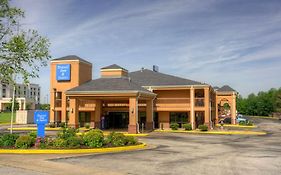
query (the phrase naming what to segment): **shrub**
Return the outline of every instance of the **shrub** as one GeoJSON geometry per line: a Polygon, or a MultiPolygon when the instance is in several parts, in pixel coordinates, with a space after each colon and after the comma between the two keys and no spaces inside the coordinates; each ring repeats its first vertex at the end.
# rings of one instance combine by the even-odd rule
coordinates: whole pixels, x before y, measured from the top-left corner
{"type": "Polygon", "coordinates": [[[53,146],[58,148],[62,148],[67,147],[67,140],[60,138],[56,138],[53,142],[53,146]]]}
{"type": "Polygon", "coordinates": [[[89,129],[90,127],[90,123],[86,123],[85,126],[86,129],[89,129]]]}
{"type": "Polygon", "coordinates": [[[179,126],[179,124],[177,123],[171,123],[170,126],[171,129],[174,130],[178,130],[179,126]]]}
{"type": "Polygon", "coordinates": [[[37,132],[33,131],[31,132],[28,133],[28,134],[33,140],[33,142],[35,142],[37,137],[37,132]]]}
{"type": "Polygon", "coordinates": [[[67,124],[64,122],[62,122],[58,125],[62,128],[67,128],[67,124]]]}
{"type": "Polygon", "coordinates": [[[49,123],[49,127],[51,128],[55,128],[55,123],[49,123]]]}
{"type": "Polygon", "coordinates": [[[208,126],[204,125],[199,125],[198,128],[202,131],[208,131],[208,126]]]}
{"type": "Polygon", "coordinates": [[[71,137],[75,137],[77,132],[78,132],[78,130],[74,128],[64,128],[62,131],[58,132],[57,137],[63,139],[67,140],[67,138],[71,137]]]}
{"type": "Polygon", "coordinates": [[[16,140],[18,139],[19,135],[17,134],[5,134],[1,136],[0,141],[0,146],[8,147],[15,146],[16,140]]]}
{"type": "Polygon", "coordinates": [[[32,136],[27,135],[23,135],[19,137],[18,138],[16,141],[15,145],[17,148],[21,148],[25,149],[29,148],[34,145],[34,138],[30,137],[32,136]]]}
{"type": "Polygon", "coordinates": [[[251,121],[247,121],[249,120],[245,121],[241,121],[240,120],[239,125],[246,126],[253,126],[253,122],[251,121]]]}
{"type": "Polygon", "coordinates": [[[192,130],[192,125],[190,124],[183,124],[183,128],[186,130],[192,130]]]}
{"type": "Polygon", "coordinates": [[[240,120],[239,125],[244,125],[242,126],[246,125],[246,122],[245,121],[241,121],[240,120]]]}
{"type": "Polygon", "coordinates": [[[107,138],[106,141],[106,143],[110,145],[111,146],[123,146],[127,143],[127,139],[125,135],[121,133],[111,132],[107,138]]]}
{"type": "Polygon", "coordinates": [[[253,126],[253,122],[252,121],[248,121],[247,124],[247,126],[253,126]]]}
{"type": "Polygon", "coordinates": [[[91,147],[102,147],[104,143],[104,136],[102,131],[98,129],[93,129],[95,130],[91,130],[83,135],[83,140],[85,145],[91,147]]]}
{"type": "Polygon", "coordinates": [[[67,146],[70,148],[77,148],[81,146],[82,142],[82,141],[81,137],[76,136],[74,137],[75,136],[67,138],[66,142],[67,140],[67,146]]]}
{"type": "Polygon", "coordinates": [[[136,138],[132,136],[127,136],[126,139],[126,145],[136,145],[138,142],[136,138]]]}

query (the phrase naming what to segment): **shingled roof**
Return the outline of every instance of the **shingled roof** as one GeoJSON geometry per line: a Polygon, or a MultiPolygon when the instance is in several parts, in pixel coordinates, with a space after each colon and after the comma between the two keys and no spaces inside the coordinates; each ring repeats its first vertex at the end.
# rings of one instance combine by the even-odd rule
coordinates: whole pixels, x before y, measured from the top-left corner
{"type": "Polygon", "coordinates": [[[144,88],[127,78],[121,77],[123,78],[101,78],[90,81],[79,86],[71,89],[67,91],[67,93],[78,92],[123,92],[135,92],[135,91],[153,94],[153,93],[144,88]]]}
{"type": "Polygon", "coordinates": [[[235,90],[228,85],[225,85],[223,86],[216,91],[223,92],[232,92],[230,91],[237,92],[235,90]]]}
{"type": "Polygon", "coordinates": [[[88,63],[89,64],[93,64],[91,63],[86,60],[79,57],[75,55],[69,55],[67,56],[66,56],[54,59],[52,61],[67,60],[77,60],[88,63]]]}
{"type": "Polygon", "coordinates": [[[112,65],[101,68],[102,69],[120,69],[128,71],[126,69],[116,64],[112,64],[112,65]]]}
{"type": "Polygon", "coordinates": [[[129,73],[129,77],[131,77],[133,81],[134,81],[142,86],[166,86],[185,85],[208,85],[203,83],[191,80],[178,77],[153,71],[148,69],[143,69],[141,70],[129,73]]]}

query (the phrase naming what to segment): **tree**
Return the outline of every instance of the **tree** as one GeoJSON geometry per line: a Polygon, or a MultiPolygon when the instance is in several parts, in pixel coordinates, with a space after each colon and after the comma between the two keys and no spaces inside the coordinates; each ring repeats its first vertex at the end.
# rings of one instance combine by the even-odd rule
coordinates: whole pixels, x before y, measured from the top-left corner
{"type": "Polygon", "coordinates": [[[281,88],[279,88],[276,99],[276,107],[275,112],[277,112],[281,113],[281,88]]]}
{"type": "Polygon", "coordinates": [[[38,76],[40,66],[46,66],[48,61],[50,57],[49,52],[49,46],[50,44],[47,38],[40,36],[36,30],[30,30],[24,31],[20,29],[20,25],[19,20],[24,17],[24,13],[21,9],[10,7],[9,0],[0,0],[0,80],[3,82],[14,84],[15,80],[11,75],[16,75],[22,78],[26,84],[30,78],[40,77],[38,76]]]}
{"type": "Polygon", "coordinates": [[[18,76],[23,79],[26,84],[29,80],[31,78],[39,77],[39,68],[47,65],[47,61],[50,57],[49,52],[49,46],[50,44],[47,38],[40,36],[37,31],[33,30],[29,30],[25,31],[20,28],[20,19],[24,17],[24,13],[20,8],[11,7],[8,0],[0,0],[0,81],[5,83],[14,85],[11,112],[11,134],[12,132],[13,113],[15,104],[14,105],[15,100],[14,96],[16,79],[15,77],[18,76]]]}
{"type": "Polygon", "coordinates": [[[279,90],[273,88],[266,92],[259,92],[256,96],[255,94],[251,94],[246,98],[238,97],[237,100],[237,108],[238,112],[244,114],[249,115],[253,115],[266,116],[271,115],[275,112],[281,112],[281,88],[279,88],[279,90]]]}

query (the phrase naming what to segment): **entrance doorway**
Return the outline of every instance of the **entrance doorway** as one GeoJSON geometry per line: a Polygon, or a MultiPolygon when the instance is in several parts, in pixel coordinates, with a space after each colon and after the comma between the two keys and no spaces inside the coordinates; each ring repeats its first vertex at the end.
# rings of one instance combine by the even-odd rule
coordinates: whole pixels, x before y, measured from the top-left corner
{"type": "Polygon", "coordinates": [[[203,111],[197,111],[199,112],[195,112],[195,121],[196,127],[197,129],[199,125],[203,125],[205,120],[204,118],[205,112],[203,111]]]}
{"type": "Polygon", "coordinates": [[[121,129],[128,128],[129,120],[129,113],[127,112],[109,112],[108,115],[105,116],[105,122],[104,120],[105,124],[104,122],[105,129],[121,129]]]}

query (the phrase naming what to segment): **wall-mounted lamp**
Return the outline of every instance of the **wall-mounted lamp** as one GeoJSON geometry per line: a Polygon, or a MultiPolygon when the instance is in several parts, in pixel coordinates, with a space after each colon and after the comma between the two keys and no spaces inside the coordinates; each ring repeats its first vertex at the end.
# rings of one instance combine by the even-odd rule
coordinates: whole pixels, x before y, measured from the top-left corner
{"type": "Polygon", "coordinates": [[[131,111],[132,115],[134,112],[134,108],[132,108],[131,111]]]}
{"type": "Polygon", "coordinates": [[[71,113],[73,113],[73,108],[71,108],[71,113]]]}

